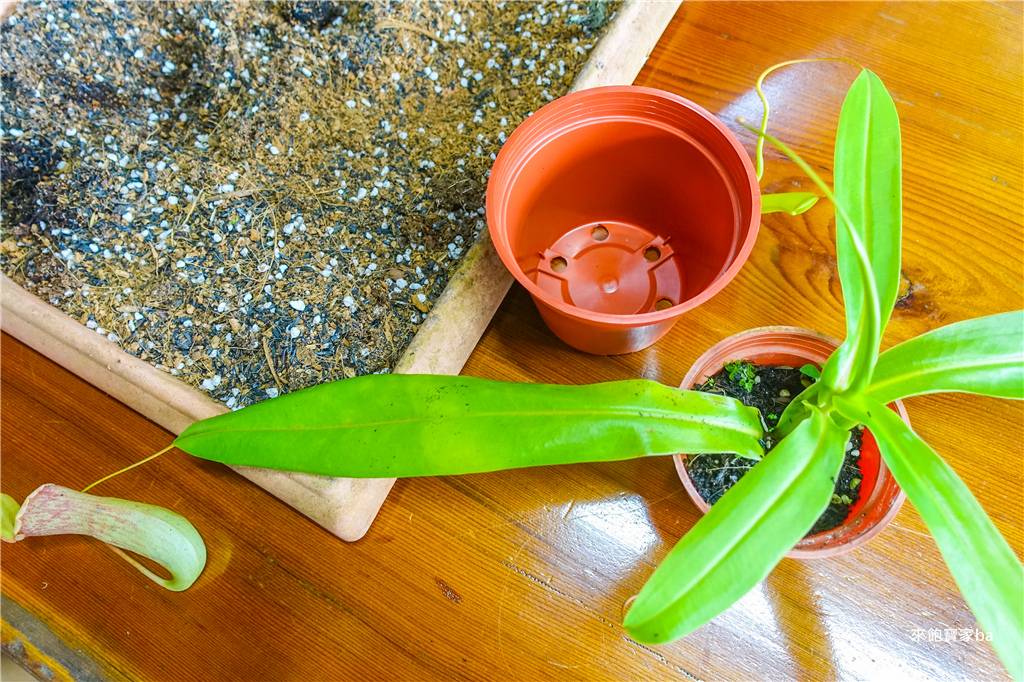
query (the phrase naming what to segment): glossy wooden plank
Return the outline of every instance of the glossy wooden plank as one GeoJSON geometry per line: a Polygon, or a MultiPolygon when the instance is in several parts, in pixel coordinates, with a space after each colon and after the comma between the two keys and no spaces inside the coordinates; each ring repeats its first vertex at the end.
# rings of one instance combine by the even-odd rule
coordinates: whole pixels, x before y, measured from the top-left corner
{"type": "MultiPolygon", "coordinates": [[[[620,626],[623,607],[678,538],[698,520],[669,462],[661,459],[398,482],[371,531],[358,543],[344,544],[228,470],[173,453],[96,490],[172,507],[192,519],[210,547],[210,565],[193,590],[175,595],[150,586],[101,544],[72,538],[53,538],[3,547],[3,595],[26,608],[74,650],[81,649],[112,677],[134,679],[531,679],[1000,679],[1006,677],[990,648],[981,642],[914,642],[914,629],[976,627],[925,528],[909,503],[879,539],[843,557],[808,563],[786,560],[736,607],[681,642],[647,649],[627,640],[620,626]]],[[[843,53],[875,69],[893,92],[903,122],[906,208],[904,266],[912,294],[897,310],[883,343],[887,346],[950,321],[1023,307],[1021,5],[982,3],[739,3],[686,1],[637,83],[676,91],[719,113],[731,128],[736,114],[755,119],[759,111],[749,87],[762,68],[781,59],[843,53]]],[[[692,360],[730,333],[765,324],[794,324],[841,336],[843,324],[827,206],[797,218],[768,216],[748,264],[733,283],[706,305],[692,312],[656,347],[631,356],[587,357],[564,346],[547,331],[524,291],[514,286],[465,369],[468,374],[515,380],[581,383],[642,376],[677,385],[692,360]]],[[[8,338],[3,338],[0,440],[3,491],[21,497],[46,480],[79,487],[166,444],[166,433],[8,338]]],[[[914,427],[964,478],[1019,555],[1022,551],[1024,411],[1018,403],[946,394],[907,401],[914,427]]],[[[767,85],[776,111],[771,128],[826,171],[842,93],[856,72],[833,65],[811,65],[778,76],[767,85]]],[[[795,168],[772,153],[763,187],[778,188],[801,182],[795,168]]]]}

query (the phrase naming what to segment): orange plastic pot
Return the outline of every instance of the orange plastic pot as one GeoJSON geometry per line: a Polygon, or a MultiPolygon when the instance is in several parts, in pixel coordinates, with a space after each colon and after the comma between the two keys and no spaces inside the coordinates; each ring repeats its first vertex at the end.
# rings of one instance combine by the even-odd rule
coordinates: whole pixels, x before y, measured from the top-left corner
{"type": "MultiPolygon", "coordinates": [[[[875,438],[865,429],[861,451],[860,466],[862,471],[861,496],[851,507],[846,520],[840,527],[804,538],[786,556],[797,559],[823,558],[840,554],[861,546],[880,533],[896,515],[906,497],[882,459],[875,438]]],[[[721,341],[698,359],[683,380],[681,387],[688,390],[721,370],[726,363],[743,359],[761,365],[780,365],[800,368],[807,363],[821,366],[839,345],[837,340],[815,332],[793,327],[764,327],[740,333],[721,341]]],[[[686,469],[686,455],[675,455],[675,465],[683,484],[697,508],[706,513],[709,507],[698,492],[686,469]]],[[[909,425],[908,415],[901,401],[888,405],[909,425]]]]}
{"type": "Polygon", "coordinates": [[[491,238],[504,264],[532,296],[546,324],[560,338],[577,349],[596,354],[622,354],[646,348],[664,335],[682,314],[709,299],[736,275],[753,246],[760,220],[760,194],[752,162],[734,135],[711,113],[677,95],[651,88],[618,86],[579,91],[549,103],[525,121],[508,139],[493,165],[487,191],[487,214],[491,238]]]}

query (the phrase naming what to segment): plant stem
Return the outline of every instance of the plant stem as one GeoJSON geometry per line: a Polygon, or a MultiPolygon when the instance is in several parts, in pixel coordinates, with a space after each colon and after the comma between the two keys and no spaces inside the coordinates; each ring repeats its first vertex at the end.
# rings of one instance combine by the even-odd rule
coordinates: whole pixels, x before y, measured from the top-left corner
{"type": "Polygon", "coordinates": [[[83,488],[81,492],[86,492],[97,485],[106,481],[129,470],[146,463],[154,459],[160,455],[168,451],[175,446],[172,444],[160,451],[138,462],[132,464],[118,471],[108,475],[83,488]]]}

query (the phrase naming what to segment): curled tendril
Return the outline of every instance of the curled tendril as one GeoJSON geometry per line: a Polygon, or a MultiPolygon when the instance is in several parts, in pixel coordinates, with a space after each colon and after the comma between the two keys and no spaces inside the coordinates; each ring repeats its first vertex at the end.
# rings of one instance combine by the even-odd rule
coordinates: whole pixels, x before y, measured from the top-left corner
{"type": "Polygon", "coordinates": [[[759,181],[763,173],[763,149],[770,111],[770,105],[762,89],[762,85],[765,78],[774,71],[787,66],[804,63],[837,61],[850,64],[863,71],[863,66],[853,60],[842,57],[822,57],[820,58],[808,58],[785,61],[774,65],[768,68],[759,75],[755,84],[755,89],[759,98],[762,102],[764,111],[758,137],[756,149],[756,176],[759,181]]]}

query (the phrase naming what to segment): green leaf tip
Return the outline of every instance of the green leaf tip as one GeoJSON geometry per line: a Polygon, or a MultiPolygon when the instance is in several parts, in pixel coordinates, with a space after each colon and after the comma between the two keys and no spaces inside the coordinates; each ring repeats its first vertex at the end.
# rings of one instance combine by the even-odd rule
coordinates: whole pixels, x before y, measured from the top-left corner
{"type": "Polygon", "coordinates": [[[816,365],[810,364],[805,364],[798,370],[804,375],[816,380],[820,379],[821,373],[820,369],[816,365]]]}
{"type": "Polygon", "coordinates": [[[659,645],[686,635],[726,610],[757,584],[807,532],[827,506],[834,489],[833,481],[842,464],[847,434],[817,407],[809,406],[810,417],[735,484],[677,544],[647,582],[622,622],[629,636],[640,642],[659,645]]]}
{"type": "Polygon", "coordinates": [[[46,483],[30,494],[21,507],[9,496],[3,494],[3,541],[14,542],[33,536],[69,534],[87,535],[109,544],[124,558],[150,579],[169,590],[182,591],[191,586],[203,571],[207,556],[205,544],[193,525],[183,517],[164,508],[116,498],[100,497],[46,483]],[[121,550],[127,550],[146,557],[165,568],[171,575],[170,580],[159,576],[121,550]]]}
{"type": "Polygon", "coordinates": [[[786,192],[788,193],[764,194],[761,198],[761,215],[779,212],[785,213],[791,216],[799,215],[813,207],[817,202],[819,197],[815,194],[807,192],[786,192]]]}

